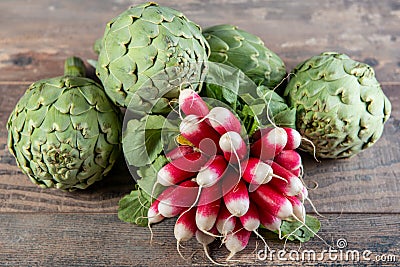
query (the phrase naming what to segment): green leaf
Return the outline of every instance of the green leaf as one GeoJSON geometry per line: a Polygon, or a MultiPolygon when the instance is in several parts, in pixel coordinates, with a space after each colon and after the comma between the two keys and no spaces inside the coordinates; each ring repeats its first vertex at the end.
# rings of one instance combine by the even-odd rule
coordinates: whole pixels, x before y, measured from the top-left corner
{"type": "Polygon", "coordinates": [[[148,115],[139,120],[134,119],[129,121],[123,137],[123,145],[125,156],[129,164],[137,167],[141,167],[151,163],[155,160],[162,151],[164,146],[169,146],[169,144],[173,142],[174,138],[179,132],[179,127],[177,121],[170,120],[160,115],[148,115]]]}
{"type": "Polygon", "coordinates": [[[153,189],[155,182],[156,184],[157,178],[157,174],[158,172],[168,161],[166,157],[162,155],[161,155],[157,157],[157,158],[153,163],[139,168],[137,172],[141,179],[138,180],[137,183],[140,187],[143,190],[149,195],[153,194],[154,196],[158,196],[160,192],[165,188],[161,186],[157,186],[154,191],[153,189]]]}
{"type": "Polygon", "coordinates": [[[313,231],[314,232],[312,232],[304,226],[300,226],[302,225],[300,222],[296,221],[283,221],[281,225],[281,232],[283,237],[286,238],[291,241],[297,240],[303,243],[308,241],[319,231],[321,226],[320,221],[316,218],[312,216],[307,215],[306,217],[305,224],[309,228],[313,231]]]}
{"type": "Polygon", "coordinates": [[[148,210],[150,206],[150,199],[148,195],[142,190],[138,187],[130,193],[125,196],[119,201],[118,216],[119,219],[125,222],[136,224],[140,226],[147,226],[147,216],[148,210]]]}

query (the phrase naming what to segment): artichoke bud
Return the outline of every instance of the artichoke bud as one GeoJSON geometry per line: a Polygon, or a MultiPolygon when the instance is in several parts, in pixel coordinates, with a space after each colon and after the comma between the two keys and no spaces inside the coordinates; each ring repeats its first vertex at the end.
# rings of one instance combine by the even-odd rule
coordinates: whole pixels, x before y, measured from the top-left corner
{"type": "MultiPolygon", "coordinates": [[[[353,156],[359,152],[373,145],[382,135],[384,124],[389,118],[391,111],[391,103],[383,92],[379,83],[375,77],[375,73],[371,66],[351,59],[346,55],[334,52],[326,52],[309,59],[300,64],[293,70],[294,74],[285,90],[284,95],[287,99],[290,106],[296,109],[296,126],[300,133],[315,144],[317,156],[323,158],[345,158],[353,156]]],[[[315,148],[304,141],[301,146],[312,154],[315,148]]]]}
{"type": "Polygon", "coordinates": [[[83,61],[75,57],[66,59],[64,76],[41,80],[32,84],[21,98],[12,112],[7,123],[8,135],[8,146],[11,153],[15,156],[17,164],[26,175],[36,184],[44,188],[52,187],[67,190],[83,189],[97,181],[101,180],[111,169],[121,152],[121,141],[122,115],[120,109],[109,100],[101,86],[90,79],[84,77],[85,69],[83,61]]]}

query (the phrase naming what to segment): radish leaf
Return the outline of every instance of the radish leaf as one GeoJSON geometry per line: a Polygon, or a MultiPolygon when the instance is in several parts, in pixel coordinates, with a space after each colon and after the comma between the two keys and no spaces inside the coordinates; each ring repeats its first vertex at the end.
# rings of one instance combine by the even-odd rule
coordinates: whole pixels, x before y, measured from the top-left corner
{"type": "Polygon", "coordinates": [[[150,206],[150,196],[148,195],[142,190],[137,186],[135,190],[131,191],[131,193],[125,196],[119,201],[118,216],[119,219],[125,222],[136,224],[140,226],[147,226],[147,216],[148,210],[150,206]]]}
{"type": "Polygon", "coordinates": [[[319,230],[321,226],[320,221],[316,218],[312,216],[306,215],[306,217],[305,224],[315,233],[313,233],[299,222],[297,221],[283,221],[281,225],[281,229],[282,235],[285,239],[286,238],[291,241],[297,240],[301,242],[306,242],[310,240],[319,230]]]}

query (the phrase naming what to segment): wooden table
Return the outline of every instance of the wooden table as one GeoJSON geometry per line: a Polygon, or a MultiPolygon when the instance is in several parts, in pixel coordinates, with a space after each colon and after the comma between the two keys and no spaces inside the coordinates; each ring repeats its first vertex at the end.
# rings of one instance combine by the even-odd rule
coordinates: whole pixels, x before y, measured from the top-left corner
{"type": "MultiPolygon", "coordinates": [[[[88,59],[96,59],[91,44],[103,34],[106,22],[129,6],[132,2],[123,0],[105,1],[1,0],[0,5],[0,122],[0,266],[163,266],[210,265],[195,239],[185,243],[183,253],[188,260],[182,260],[176,251],[173,230],[174,219],[154,226],[155,241],[149,246],[149,230],[118,221],[117,212],[117,201],[132,189],[134,182],[126,168],[123,158],[107,179],[86,191],[69,193],[53,190],[43,190],[33,185],[17,167],[6,146],[7,134],[5,124],[9,114],[30,83],[42,78],[56,76],[62,73],[63,61],[67,56],[75,55],[88,59]]],[[[281,56],[290,70],[298,63],[323,51],[339,51],[373,66],[385,93],[392,102],[393,110],[382,137],[376,145],[352,158],[344,160],[326,160],[318,164],[309,155],[304,158],[306,182],[317,181],[320,186],[309,194],[318,210],[324,215],[320,236],[331,245],[343,237],[348,246],[341,251],[371,251],[370,260],[351,261],[330,259],[326,253],[322,260],[309,261],[293,260],[258,260],[255,251],[257,238],[252,238],[249,247],[235,257],[242,265],[295,266],[400,266],[400,137],[400,101],[400,3],[396,0],[342,1],[330,0],[299,1],[259,0],[249,1],[242,0],[190,1],[166,0],[159,3],[181,10],[192,20],[204,27],[216,24],[231,23],[260,36],[269,48],[281,56]],[[386,259],[379,262],[374,259],[386,259]]],[[[315,238],[300,249],[314,250],[317,254],[328,248],[321,240],[315,238]]],[[[215,260],[222,261],[228,254],[224,248],[213,245],[211,255],[215,260]]],[[[272,249],[280,250],[284,243],[272,238],[267,238],[272,249]]],[[[298,243],[288,243],[286,249],[298,249],[298,243]]]]}

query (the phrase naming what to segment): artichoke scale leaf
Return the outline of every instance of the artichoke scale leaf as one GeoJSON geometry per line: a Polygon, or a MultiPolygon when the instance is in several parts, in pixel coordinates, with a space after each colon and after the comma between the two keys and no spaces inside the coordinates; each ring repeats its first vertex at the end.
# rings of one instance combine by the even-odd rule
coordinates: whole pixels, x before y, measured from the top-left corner
{"type": "Polygon", "coordinates": [[[70,116],[68,114],[62,113],[53,105],[48,110],[46,114],[46,116],[41,126],[42,129],[47,132],[57,131],[61,132],[66,130],[71,122],[70,116]]]}
{"type": "Polygon", "coordinates": [[[56,110],[60,113],[73,115],[73,116],[82,114],[87,112],[93,108],[90,105],[86,100],[81,94],[80,92],[81,91],[76,88],[70,88],[64,92],[52,106],[52,109],[54,106],[56,110]]]}
{"type": "Polygon", "coordinates": [[[106,168],[108,165],[108,158],[109,158],[112,151],[114,145],[111,144],[107,142],[104,135],[99,135],[96,143],[95,150],[94,163],[102,167],[102,168],[106,168]]]}
{"type": "Polygon", "coordinates": [[[155,38],[160,38],[160,32],[159,25],[145,20],[137,20],[127,28],[127,32],[125,33],[124,31],[124,36],[127,36],[132,38],[130,44],[130,49],[133,48],[143,48],[149,46],[155,38]]]}
{"type": "Polygon", "coordinates": [[[178,17],[174,17],[171,21],[167,23],[163,23],[163,27],[164,27],[169,31],[168,35],[179,36],[185,38],[193,38],[193,33],[192,35],[191,28],[186,24],[188,24],[187,20],[183,20],[182,18],[178,17]]]}
{"type": "Polygon", "coordinates": [[[97,112],[97,116],[98,126],[102,134],[106,135],[106,141],[111,144],[119,144],[120,142],[121,131],[120,126],[121,124],[120,119],[117,114],[118,113],[108,112],[97,112]]]}
{"type": "Polygon", "coordinates": [[[97,111],[102,112],[111,112],[115,111],[115,107],[111,104],[109,100],[105,94],[102,88],[97,84],[94,84],[90,87],[80,88],[76,88],[89,104],[90,106],[94,107],[97,111]]]}
{"type": "Polygon", "coordinates": [[[91,138],[97,136],[99,136],[100,131],[97,119],[97,111],[92,108],[91,108],[84,114],[74,116],[70,116],[70,120],[72,124],[73,129],[79,131],[80,131],[84,138],[91,138]],[[90,120],[87,119],[90,118],[94,118],[90,120]]]}

